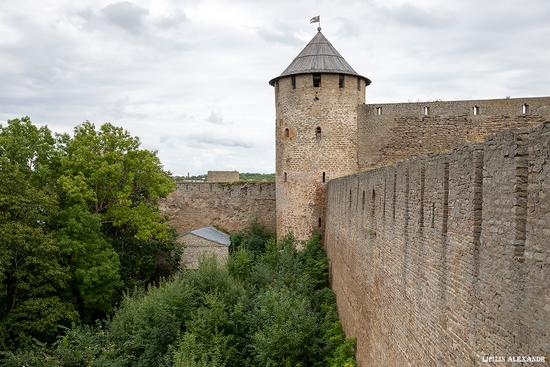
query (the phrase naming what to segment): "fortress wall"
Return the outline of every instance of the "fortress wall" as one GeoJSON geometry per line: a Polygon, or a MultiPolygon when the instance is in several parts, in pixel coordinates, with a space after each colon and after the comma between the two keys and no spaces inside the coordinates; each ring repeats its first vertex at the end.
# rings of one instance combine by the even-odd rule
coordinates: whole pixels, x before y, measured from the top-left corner
{"type": "Polygon", "coordinates": [[[407,160],[394,165],[333,180],[328,183],[325,243],[329,257],[332,287],[336,294],[339,313],[347,335],[357,337],[357,358],[360,366],[461,366],[492,365],[480,362],[483,355],[550,355],[550,294],[547,286],[550,282],[550,180],[550,123],[530,130],[509,131],[490,137],[486,142],[468,144],[448,153],[407,160]]]}
{"type": "Polygon", "coordinates": [[[206,226],[215,226],[229,232],[237,231],[246,227],[253,218],[257,218],[259,222],[271,231],[275,233],[275,183],[254,183],[248,182],[226,183],[191,182],[179,181],[176,190],[161,202],[161,211],[169,217],[170,222],[180,234],[206,226]]]}
{"type": "Polygon", "coordinates": [[[207,174],[207,182],[214,182],[223,183],[236,182],[240,180],[240,176],[238,171],[208,171],[207,174]]]}
{"type": "Polygon", "coordinates": [[[506,129],[531,127],[550,120],[550,96],[539,98],[525,98],[438,102],[397,103],[391,104],[368,104],[359,106],[358,119],[358,158],[360,170],[365,170],[382,166],[412,157],[444,152],[468,142],[481,142],[489,135],[506,129]],[[473,106],[479,106],[479,115],[473,115],[473,106]],[[527,113],[523,113],[522,105],[528,104],[527,113]],[[429,107],[429,114],[424,116],[424,107],[429,107]],[[377,114],[381,107],[381,115],[377,114]]]}

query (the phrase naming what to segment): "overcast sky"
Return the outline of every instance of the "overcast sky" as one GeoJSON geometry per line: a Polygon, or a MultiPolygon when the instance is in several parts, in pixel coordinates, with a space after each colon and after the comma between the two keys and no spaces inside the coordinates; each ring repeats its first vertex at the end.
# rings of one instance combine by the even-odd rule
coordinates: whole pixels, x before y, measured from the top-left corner
{"type": "Polygon", "coordinates": [[[274,172],[274,96],[268,80],[280,74],[315,34],[316,24],[308,24],[311,17],[320,14],[324,34],[357,72],[374,81],[367,91],[367,102],[384,102],[494,98],[550,95],[550,0],[410,0],[276,0],[131,0],[0,0],[0,122],[27,114],[35,123],[46,124],[56,132],[71,131],[74,126],[86,120],[96,123],[112,122],[139,136],[146,148],[157,150],[165,168],[178,175],[203,173],[210,169],[236,169],[242,172],[274,172]]]}

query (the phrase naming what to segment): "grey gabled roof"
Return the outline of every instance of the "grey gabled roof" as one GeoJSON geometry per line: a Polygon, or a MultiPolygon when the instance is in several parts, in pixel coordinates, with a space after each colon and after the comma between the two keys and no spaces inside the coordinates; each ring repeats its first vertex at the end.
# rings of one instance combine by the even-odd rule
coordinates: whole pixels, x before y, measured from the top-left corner
{"type": "Polygon", "coordinates": [[[190,232],[190,233],[202,238],[221,244],[226,246],[230,246],[230,236],[225,233],[220,231],[213,227],[202,227],[204,228],[197,229],[190,232]]]}
{"type": "Polygon", "coordinates": [[[274,85],[275,81],[283,77],[293,75],[315,73],[334,73],[358,76],[364,79],[368,86],[371,82],[369,79],[357,73],[338,52],[319,30],[313,38],[284,71],[281,75],[269,81],[269,84],[274,85]]]}

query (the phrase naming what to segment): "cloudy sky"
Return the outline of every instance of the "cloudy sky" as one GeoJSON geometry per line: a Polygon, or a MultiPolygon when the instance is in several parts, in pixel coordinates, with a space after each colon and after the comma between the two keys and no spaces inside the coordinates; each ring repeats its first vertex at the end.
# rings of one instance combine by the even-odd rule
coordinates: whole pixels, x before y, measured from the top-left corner
{"type": "Polygon", "coordinates": [[[550,95],[550,0],[339,0],[130,0],[0,0],[0,121],[26,115],[58,132],[71,131],[73,126],[86,120],[99,124],[108,121],[122,126],[141,139],[146,148],[157,150],[166,168],[179,175],[202,173],[209,169],[236,169],[243,172],[274,172],[274,95],[267,81],[280,73],[315,34],[316,25],[307,23],[312,16],[320,14],[324,34],[356,70],[374,81],[367,91],[368,102],[383,102],[493,98],[550,95]]]}

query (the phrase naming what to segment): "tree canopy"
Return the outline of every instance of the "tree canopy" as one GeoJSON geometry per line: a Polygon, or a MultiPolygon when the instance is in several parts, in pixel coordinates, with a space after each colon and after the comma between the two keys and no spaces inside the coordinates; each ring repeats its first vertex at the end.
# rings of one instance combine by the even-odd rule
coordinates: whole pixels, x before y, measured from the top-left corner
{"type": "Polygon", "coordinates": [[[164,171],[155,153],[141,148],[139,140],[122,129],[107,123],[97,128],[88,121],[76,127],[73,135],[54,136],[47,127],[37,127],[26,117],[7,121],[7,126],[0,126],[0,256],[0,346],[3,350],[23,348],[37,341],[52,342],[64,327],[76,322],[89,322],[111,315],[124,289],[147,285],[174,271],[177,263],[173,232],[159,212],[157,203],[158,199],[167,195],[174,187],[168,172],[164,171]],[[165,259],[165,268],[159,268],[159,258],[165,259]]]}
{"type": "Polygon", "coordinates": [[[294,239],[290,236],[278,242],[260,227],[256,225],[233,236],[232,244],[239,242],[238,248],[231,253],[227,265],[216,263],[215,258],[204,258],[197,271],[185,271],[158,286],[126,297],[110,322],[93,327],[76,327],[71,329],[50,348],[39,347],[34,350],[8,355],[6,366],[18,366],[34,362],[36,366],[68,366],[81,365],[92,366],[239,367],[254,366],[355,367],[354,341],[344,337],[336,311],[334,296],[328,287],[328,263],[318,236],[307,242],[303,251],[297,251],[294,239]]]}

